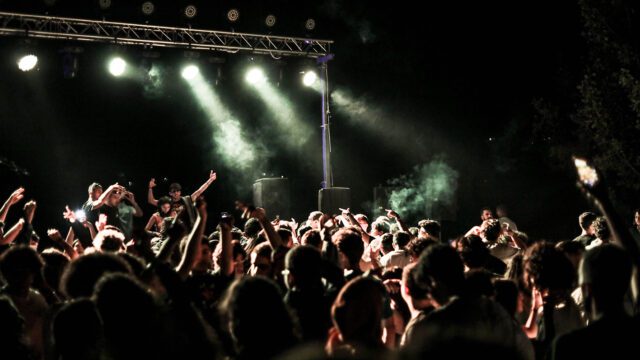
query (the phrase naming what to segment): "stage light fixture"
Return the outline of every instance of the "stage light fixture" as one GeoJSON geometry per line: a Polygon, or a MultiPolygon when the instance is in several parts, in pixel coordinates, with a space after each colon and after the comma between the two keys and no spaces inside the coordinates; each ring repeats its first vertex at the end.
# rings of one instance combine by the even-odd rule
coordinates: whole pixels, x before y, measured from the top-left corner
{"type": "Polygon", "coordinates": [[[110,72],[113,76],[118,77],[124,74],[127,65],[125,60],[119,57],[114,57],[110,62],[108,67],[110,72]]]}
{"type": "Polygon", "coordinates": [[[150,1],[147,1],[142,4],[141,9],[142,13],[146,16],[148,16],[152,15],[155,10],[155,8],[154,4],[150,1]]]}
{"type": "Polygon", "coordinates": [[[266,17],[265,22],[265,24],[267,27],[271,27],[275,26],[276,22],[276,17],[274,16],[276,15],[270,14],[266,17]]]}
{"type": "Polygon", "coordinates": [[[308,71],[304,73],[303,80],[303,84],[308,87],[310,87],[314,85],[318,79],[316,72],[312,71],[308,71]]]}
{"type": "Polygon", "coordinates": [[[306,20],[305,24],[305,28],[310,31],[314,30],[316,26],[316,23],[314,19],[312,18],[310,18],[306,20]]]}
{"type": "Polygon", "coordinates": [[[110,8],[112,4],[112,1],[110,0],[99,0],[99,6],[101,10],[106,10],[110,8]]]}
{"type": "Polygon", "coordinates": [[[235,22],[239,20],[240,13],[239,12],[237,9],[230,9],[227,13],[227,19],[231,22],[235,22]]]}
{"type": "Polygon", "coordinates": [[[249,84],[254,85],[258,85],[266,82],[266,78],[263,71],[259,68],[251,68],[247,73],[245,79],[249,84]]]}
{"type": "Polygon", "coordinates": [[[74,212],[77,221],[81,223],[83,223],[85,220],[86,222],[86,214],[84,210],[80,209],[79,209],[74,212]]]}
{"type": "Polygon", "coordinates": [[[190,19],[194,18],[197,14],[197,10],[196,6],[192,5],[188,5],[185,9],[184,11],[184,15],[185,17],[190,19]]]}
{"type": "Polygon", "coordinates": [[[187,80],[191,80],[195,78],[198,74],[199,72],[199,68],[195,65],[186,65],[188,66],[184,67],[181,73],[182,77],[187,80]]]}
{"type": "Polygon", "coordinates": [[[25,72],[33,70],[36,66],[38,61],[38,57],[32,54],[27,54],[29,55],[24,56],[19,59],[17,63],[18,67],[21,71],[25,72]]]}

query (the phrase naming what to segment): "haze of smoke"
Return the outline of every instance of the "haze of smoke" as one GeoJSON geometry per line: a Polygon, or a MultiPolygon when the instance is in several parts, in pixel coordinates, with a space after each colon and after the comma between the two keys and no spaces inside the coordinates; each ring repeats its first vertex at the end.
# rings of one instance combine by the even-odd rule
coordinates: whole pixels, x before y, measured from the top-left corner
{"type": "Polygon", "coordinates": [[[144,78],[143,95],[147,98],[151,99],[155,99],[161,97],[164,93],[164,86],[163,88],[164,80],[164,74],[165,70],[157,65],[154,65],[148,73],[149,74],[144,74],[144,78]]]}
{"type": "Polygon", "coordinates": [[[455,206],[456,195],[459,173],[449,165],[446,162],[441,156],[426,164],[415,166],[411,173],[388,181],[388,185],[399,189],[392,191],[389,200],[389,206],[404,217],[422,217],[429,216],[432,208],[437,202],[440,206],[451,207],[455,206]]]}

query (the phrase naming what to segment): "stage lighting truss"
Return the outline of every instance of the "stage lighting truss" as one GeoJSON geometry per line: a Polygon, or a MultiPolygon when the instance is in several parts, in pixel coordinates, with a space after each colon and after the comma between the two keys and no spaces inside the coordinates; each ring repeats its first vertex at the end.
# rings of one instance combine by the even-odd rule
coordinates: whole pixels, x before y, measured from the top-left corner
{"type": "Polygon", "coordinates": [[[197,14],[197,10],[196,6],[192,5],[188,5],[185,9],[184,11],[184,15],[185,17],[190,19],[194,18],[197,14]]]}
{"type": "Polygon", "coordinates": [[[276,23],[276,16],[271,14],[267,16],[265,20],[265,25],[268,27],[273,27],[276,23]]]}
{"type": "Polygon", "coordinates": [[[141,9],[142,13],[146,16],[148,16],[152,15],[155,10],[155,8],[154,4],[150,1],[147,1],[142,4],[141,9]]]}
{"type": "Polygon", "coordinates": [[[227,13],[227,19],[231,22],[235,22],[239,20],[240,13],[239,12],[237,9],[230,9],[227,13]]]}
{"type": "Polygon", "coordinates": [[[301,56],[311,58],[318,58],[330,54],[330,46],[334,41],[288,37],[183,28],[103,21],[67,18],[0,12],[0,35],[25,36],[35,38],[70,40],[94,42],[104,42],[125,45],[136,45],[222,51],[234,53],[240,51],[262,54],[296,56],[301,56]]]}

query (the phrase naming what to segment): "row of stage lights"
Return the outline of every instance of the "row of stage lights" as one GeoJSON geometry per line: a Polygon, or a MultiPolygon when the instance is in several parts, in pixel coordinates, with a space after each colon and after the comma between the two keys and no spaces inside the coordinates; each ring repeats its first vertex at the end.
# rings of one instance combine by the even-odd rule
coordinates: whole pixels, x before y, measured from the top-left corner
{"type": "MultiPolygon", "coordinates": [[[[108,62],[108,71],[115,77],[119,77],[125,74],[128,64],[122,57],[115,57],[108,62]]],[[[245,79],[250,85],[259,85],[266,82],[267,78],[262,69],[258,67],[252,67],[246,72],[245,79]]],[[[29,54],[20,58],[17,63],[19,69],[24,72],[30,71],[36,68],[38,61],[38,56],[31,54],[29,54]]],[[[199,73],[199,66],[191,64],[184,67],[181,72],[182,77],[187,80],[190,80],[196,77],[199,73]]],[[[305,86],[310,87],[314,86],[318,80],[317,72],[309,70],[304,72],[302,77],[302,81],[305,86]]]]}

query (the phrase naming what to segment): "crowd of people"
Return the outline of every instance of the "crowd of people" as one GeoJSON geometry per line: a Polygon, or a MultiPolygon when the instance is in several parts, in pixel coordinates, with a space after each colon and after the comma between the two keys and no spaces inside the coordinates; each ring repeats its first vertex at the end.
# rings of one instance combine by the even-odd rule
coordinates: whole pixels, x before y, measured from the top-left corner
{"type": "Polygon", "coordinates": [[[640,228],[640,210],[636,210],[633,229],[626,228],[602,193],[591,191],[595,212],[584,212],[578,219],[581,233],[575,238],[554,243],[530,238],[508,216],[505,207],[481,209],[479,223],[457,239],[442,239],[439,221],[424,218],[412,227],[393,209],[375,219],[340,208],[333,215],[313,210],[304,222],[271,219],[268,210],[237,202],[234,210],[210,220],[203,194],[217,178],[213,170],[205,183],[190,195],[183,195],[180,184],[170,184],[168,196],[154,197],[155,179],[150,180],[146,201],[157,209],[142,228],[133,219],[144,214],[133,193],[117,183],[104,189],[96,182],[88,187],[88,199],[79,212],[66,208],[63,214],[69,229],[49,229],[46,234],[37,234],[33,227],[37,203],[29,198],[28,189],[19,188],[11,193],[0,210],[0,359],[311,359],[334,358],[367,359],[456,358],[469,355],[497,359],[549,359],[631,357],[635,352],[634,339],[640,339],[637,293],[638,235],[640,228]],[[14,225],[4,224],[10,211],[22,212],[14,225]]]}

